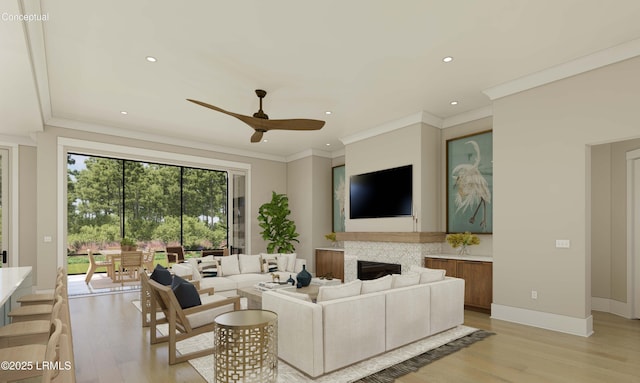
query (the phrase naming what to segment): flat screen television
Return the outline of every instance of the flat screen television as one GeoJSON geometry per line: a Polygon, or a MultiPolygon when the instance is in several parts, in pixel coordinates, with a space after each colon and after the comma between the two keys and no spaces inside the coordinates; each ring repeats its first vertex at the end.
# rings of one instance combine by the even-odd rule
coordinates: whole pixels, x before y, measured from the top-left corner
{"type": "Polygon", "coordinates": [[[350,176],[350,219],[412,216],[412,164],[400,167],[350,176]]]}

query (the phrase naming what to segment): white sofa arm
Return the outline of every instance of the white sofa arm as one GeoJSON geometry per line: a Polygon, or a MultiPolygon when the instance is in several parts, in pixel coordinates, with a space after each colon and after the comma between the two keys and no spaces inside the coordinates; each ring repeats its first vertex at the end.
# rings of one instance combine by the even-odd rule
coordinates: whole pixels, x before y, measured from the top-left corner
{"type": "Polygon", "coordinates": [[[278,355],[281,359],[312,377],[323,375],[324,362],[323,355],[324,350],[323,339],[323,323],[322,306],[281,294],[275,291],[264,291],[262,298],[262,309],[275,312],[278,316],[278,355]]]}
{"type": "Polygon", "coordinates": [[[444,280],[431,283],[428,284],[431,290],[430,307],[431,324],[430,327],[430,335],[431,335],[464,323],[464,308],[465,280],[460,278],[446,277],[444,280]]]}

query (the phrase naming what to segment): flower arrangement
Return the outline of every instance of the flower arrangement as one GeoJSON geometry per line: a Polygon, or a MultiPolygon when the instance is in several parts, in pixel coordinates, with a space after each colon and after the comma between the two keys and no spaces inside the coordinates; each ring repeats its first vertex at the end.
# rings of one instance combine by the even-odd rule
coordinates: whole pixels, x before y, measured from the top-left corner
{"type": "Polygon", "coordinates": [[[334,242],[336,241],[336,233],[334,232],[327,234],[325,236],[326,239],[331,241],[334,242]]]}
{"type": "Polygon", "coordinates": [[[467,254],[467,247],[472,245],[476,245],[480,243],[478,236],[469,232],[449,234],[446,237],[447,242],[454,248],[461,247],[460,251],[460,255],[467,254]]]}

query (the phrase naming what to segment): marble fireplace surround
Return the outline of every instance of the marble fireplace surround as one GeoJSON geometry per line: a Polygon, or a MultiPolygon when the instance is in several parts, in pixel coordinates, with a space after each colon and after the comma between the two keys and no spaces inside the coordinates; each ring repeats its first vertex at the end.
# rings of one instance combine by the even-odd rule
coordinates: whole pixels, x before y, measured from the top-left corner
{"type": "Polygon", "coordinates": [[[344,232],[336,234],[336,240],[344,242],[344,281],[348,282],[357,279],[357,260],[400,264],[403,273],[413,265],[423,266],[425,256],[442,253],[442,246],[445,241],[445,233],[435,232],[344,232]]]}

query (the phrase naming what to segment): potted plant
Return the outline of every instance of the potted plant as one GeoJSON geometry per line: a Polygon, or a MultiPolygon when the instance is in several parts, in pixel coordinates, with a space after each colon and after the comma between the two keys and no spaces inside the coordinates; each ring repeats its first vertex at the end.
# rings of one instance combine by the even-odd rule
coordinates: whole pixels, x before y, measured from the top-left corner
{"type": "Polygon", "coordinates": [[[454,248],[460,247],[459,255],[469,255],[468,247],[472,245],[476,245],[480,243],[479,239],[476,235],[469,232],[449,234],[446,237],[446,241],[454,248]]]}
{"type": "Polygon", "coordinates": [[[288,205],[288,197],[284,194],[279,194],[273,191],[271,201],[264,204],[259,208],[258,217],[259,225],[263,230],[261,233],[263,239],[268,241],[267,248],[267,253],[293,253],[295,249],[293,242],[300,242],[297,238],[299,235],[296,231],[296,226],[294,222],[287,217],[291,212],[288,205]]]}
{"type": "Polygon", "coordinates": [[[123,237],[120,242],[121,250],[122,251],[133,251],[137,250],[137,243],[132,239],[128,239],[130,238],[123,237]]]}

